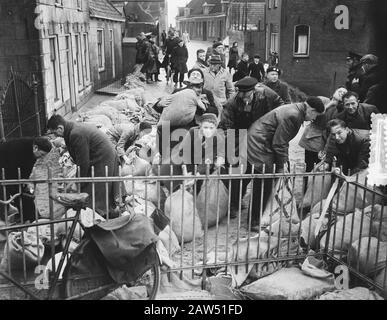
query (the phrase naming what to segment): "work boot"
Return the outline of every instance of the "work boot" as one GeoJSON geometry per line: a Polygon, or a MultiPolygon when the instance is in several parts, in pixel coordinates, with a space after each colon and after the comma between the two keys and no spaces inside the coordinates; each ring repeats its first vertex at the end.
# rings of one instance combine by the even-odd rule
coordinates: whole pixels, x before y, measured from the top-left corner
{"type": "Polygon", "coordinates": [[[181,81],[180,83],[180,88],[182,88],[183,87],[183,83],[181,81]]]}
{"type": "Polygon", "coordinates": [[[158,76],[160,75],[156,74],[155,77],[155,82],[162,82],[162,80],[160,80],[158,76]]]}
{"type": "Polygon", "coordinates": [[[152,84],[153,83],[152,79],[149,79],[149,77],[146,81],[147,84],[152,84]]]}
{"type": "Polygon", "coordinates": [[[178,88],[178,84],[176,82],[174,85],[174,89],[177,89],[178,88]]]}

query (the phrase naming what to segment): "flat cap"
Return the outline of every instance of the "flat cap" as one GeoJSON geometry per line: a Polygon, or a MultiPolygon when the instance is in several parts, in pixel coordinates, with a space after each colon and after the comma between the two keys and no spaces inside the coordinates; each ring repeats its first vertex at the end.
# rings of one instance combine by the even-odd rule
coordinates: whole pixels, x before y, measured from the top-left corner
{"type": "Polygon", "coordinates": [[[251,77],[245,77],[237,82],[235,85],[235,87],[237,87],[240,92],[246,92],[250,91],[254,89],[258,82],[259,81],[255,78],[251,77]]]}
{"type": "Polygon", "coordinates": [[[281,70],[278,68],[274,66],[270,66],[269,68],[268,66],[267,73],[272,72],[273,72],[273,71],[278,73],[279,76],[281,74],[281,70]]]}
{"type": "Polygon", "coordinates": [[[216,48],[220,46],[223,46],[223,43],[221,42],[216,42],[213,44],[213,48],[216,48]]]}

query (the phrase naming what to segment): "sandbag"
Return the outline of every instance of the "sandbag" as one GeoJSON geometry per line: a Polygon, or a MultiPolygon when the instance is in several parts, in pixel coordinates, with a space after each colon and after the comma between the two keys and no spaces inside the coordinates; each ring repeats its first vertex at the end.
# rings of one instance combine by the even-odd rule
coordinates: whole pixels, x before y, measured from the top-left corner
{"type": "Polygon", "coordinates": [[[363,287],[358,287],[354,288],[345,290],[337,290],[333,292],[324,293],[318,300],[385,300],[381,297],[375,292],[363,287]]]}
{"type": "Polygon", "coordinates": [[[123,165],[121,173],[122,176],[144,176],[148,174],[152,169],[152,168],[151,164],[147,161],[141,158],[137,155],[136,150],[129,148],[126,153],[127,157],[128,157],[128,161],[123,165]]]}
{"type": "Polygon", "coordinates": [[[386,268],[387,264],[387,242],[380,242],[377,238],[371,237],[364,237],[353,242],[349,249],[348,254],[348,262],[350,266],[351,266],[363,274],[367,276],[375,276],[377,273],[386,268]]]}
{"type": "Polygon", "coordinates": [[[262,226],[267,226],[276,221],[282,216],[289,218],[294,222],[297,223],[299,222],[299,218],[297,213],[297,209],[296,200],[292,192],[292,183],[291,179],[285,178],[280,178],[277,182],[273,192],[268,201],[262,216],[261,223],[262,226]]]}
{"type": "MultiPolygon", "coordinates": [[[[245,262],[248,260],[257,259],[263,259],[271,257],[280,257],[297,254],[298,243],[298,239],[294,238],[279,238],[275,236],[268,236],[263,230],[259,235],[248,238],[241,239],[233,244],[232,251],[232,261],[245,262]]],[[[255,280],[268,275],[282,268],[287,266],[287,261],[272,261],[274,262],[258,263],[260,264],[249,263],[246,270],[246,265],[240,266],[236,271],[235,268],[230,268],[234,283],[236,287],[243,285],[247,278],[255,280]]]]}
{"type": "Polygon", "coordinates": [[[327,292],[331,291],[335,289],[333,276],[325,279],[316,278],[305,275],[299,268],[285,268],[268,276],[258,280],[242,288],[241,291],[249,297],[258,300],[308,300],[327,292]]]}
{"type": "MultiPolygon", "coordinates": [[[[353,242],[359,239],[359,237],[368,237],[370,234],[370,228],[371,220],[368,214],[364,214],[358,209],[355,213],[344,216],[338,216],[336,223],[331,226],[330,231],[329,244],[329,248],[338,250],[342,249],[345,253],[348,250],[353,242]],[[352,232],[352,239],[351,236],[351,230],[352,232]],[[361,220],[363,215],[363,221],[361,220]],[[333,240],[335,241],[333,244],[333,240]]],[[[325,247],[326,241],[326,235],[324,235],[320,242],[321,247],[325,247]]]]}
{"type": "Polygon", "coordinates": [[[221,180],[217,180],[213,179],[204,182],[198,195],[196,201],[197,211],[203,226],[205,225],[206,221],[206,216],[208,223],[208,227],[214,226],[227,216],[228,208],[228,191],[224,184],[221,180]],[[207,185],[207,217],[206,215],[206,184],[207,185]]]}
{"type": "Polygon", "coordinates": [[[192,193],[187,190],[183,190],[181,186],[177,191],[173,193],[166,199],[165,208],[165,214],[170,218],[172,231],[173,230],[178,238],[180,244],[192,241],[195,235],[196,240],[197,239],[203,236],[202,225],[200,218],[197,213],[196,209],[194,213],[193,197],[192,193]]]}
{"type": "Polygon", "coordinates": [[[152,203],[157,206],[160,204],[161,209],[163,207],[166,199],[166,196],[164,191],[157,182],[150,183],[146,183],[142,181],[136,180],[128,180],[124,181],[125,190],[128,195],[136,195],[145,200],[152,202],[152,203]]]}
{"type": "Polygon", "coordinates": [[[308,178],[308,183],[307,190],[304,196],[303,201],[303,208],[312,207],[319,202],[327,197],[331,188],[332,180],[331,176],[317,176],[308,178]],[[312,198],[313,195],[313,200],[312,198]]]}
{"type": "Polygon", "coordinates": [[[8,240],[4,248],[4,251],[2,265],[6,266],[9,261],[12,269],[19,270],[23,270],[24,268],[23,255],[24,257],[25,265],[27,269],[32,268],[38,264],[44,256],[45,248],[42,242],[39,238],[36,231],[32,230],[20,232],[11,232],[8,237],[8,240]]]}
{"type": "Polygon", "coordinates": [[[114,108],[120,112],[123,111],[128,110],[132,112],[140,112],[141,110],[135,99],[126,99],[122,100],[109,100],[104,102],[100,104],[100,107],[109,107],[114,108]]]}
{"type": "Polygon", "coordinates": [[[112,127],[113,125],[113,124],[110,118],[105,115],[100,114],[96,114],[94,115],[89,115],[85,116],[82,120],[84,123],[96,126],[96,127],[101,126],[108,128],[112,127]]]}
{"type": "Polygon", "coordinates": [[[120,114],[120,113],[116,108],[109,106],[105,105],[103,106],[99,105],[81,115],[81,119],[82,117],[85,119],[89,118],[93,118],[93,116],[103,115],[109,118],[112,122],[116,121],[120,114]]]}
{"type": "Polygon", "coordinates": [[[143,106],[145,103],[146,102],[145,97],[145,92],[144,88],[140,87],[136,88],[135,88],[127,90],[124,92],[118,95],[114,98],[114,100],[129,99],[131,98],[129,97],[134,97],[135,100],[139,106],[143,106]]]}
{"type": "MultiPolygon", "coordinates": [[[[30,179],[48,179],[48,169],[50,169],[52,178],[63,178],[62,168],[59,162],[60,156],[59,150],[56,148],[52,148],[52,150],[42,158],[37,159],[30,175],[30,179]]],[[[51,218],[50,211],[49,188],[48,183],[36,183],[34,190],[35,200],[35,205],[38,211],[40,217],[45,218],[51,218]]],[[[53,218],[56,219],[60,218],[65,212],[66,210],[64,206],[52,200],[53,210],[53,218]]],[[[59,186],[58,183],[52,183],[51,187],[52,195],[55,195],[58,191],[59,186]]]]}
{"type": "MultiPolygon", "coordinates": [[[[367,207],[372,204],[379,204],[383,202],[383,197],[376,195],[374,197],[372,192],[366,191],[364,194],[364,190],[360,188],[356,188],[355,184],[344,182],[341,188],[340,187],[339,196],[335,195],[332,202],[332,208],[339,214],[344,214],[354,212],[356,208],[361,209],[367,207]],[[347,193],[347,185],[348,187],[348,196],[347,193]]],[[[366,169],[358,173],[358,182],[363,185],[365,185],[365,182],[368,172],[366,169]]]]}

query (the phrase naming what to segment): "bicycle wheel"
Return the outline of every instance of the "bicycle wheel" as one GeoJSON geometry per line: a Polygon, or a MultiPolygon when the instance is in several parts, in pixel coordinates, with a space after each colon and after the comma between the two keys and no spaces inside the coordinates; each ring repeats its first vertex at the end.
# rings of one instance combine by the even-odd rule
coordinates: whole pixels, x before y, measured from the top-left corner
{"type": "Polygon", "coordinates": [[[93,300],[100,300],[125,284],[128,288],[139,287],[145,287],[147,296],[141,299],[150,300],[155,299],[160,283],[160,268],[158,255],[154,245],[150,245],[145,251],[145,252],[135,259],[134,263],[141,263],[141,259],[148,259],[148,261],[134,281],[120,284],[114,282],[107,272],[102,271],[99,275],[85,274],[80,274],[78,270],[69,263],[64,272],[64,294],[66,299],[93,300]]]}

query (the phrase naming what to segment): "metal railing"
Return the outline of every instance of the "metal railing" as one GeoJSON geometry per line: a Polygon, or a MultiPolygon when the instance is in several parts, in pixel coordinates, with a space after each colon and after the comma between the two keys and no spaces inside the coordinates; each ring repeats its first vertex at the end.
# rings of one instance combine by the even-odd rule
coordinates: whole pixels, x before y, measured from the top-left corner
{"type": "MultiPolygon", "coordinates": [[[[0,287],[0,299],[17,283],[30,288],[35,295],[39,296],[58,284],[49,282],[49,287],[40,286],[44,264],[51,258],[52,270],[56,271],[55,255],[61,251],[60,241],[66,237],[74,217],[65,213],[59,218],[54,218],[54,202],[50,196],[72,184],[76,183],[76,190],[81,191],[81,184],[90,183],[92,192],[91,210],[96,214],[95,189],[103,186],[108,209],[110,196],[107,185],[118,182],[121,186],[119,195],[121,211],[129,210],[140,211],[150,218],[156,209],[170,213],[169,220],[168,241],[164,245],[168,252],[169,258],[175,263],[165,272],[178,272],[181,277],[201,278],[204,287],[209,274],[215,270],[235,274],[251,274],[255,267],[255,274],[259,277],[285,266],[303,261],[309,255],[315,255],[333,263],[347,266],[353,275],[386,295],[386,274],[382,283],[377,282],[377,272],[387,268],[386,256],[378,263],[379,248],[384,244],[377,238],[375,269],[370,273],[359,264],[359,256],[353,261],[348,261],[347,254],[350,249],[344,250],[343,231],[340,238],[338,221],[346,220],[350,215],[343,215],[337,207],[344,188],[355,188],[355,196],[360,189],[368,198],[364,196],[361,211],[361,226],[363,225],[365,205],[373,206],[379,203],[381,208],[387,197],[375,188],[370,188],[358,180],[344,185],[336,195],[326,214],[330,228],[312,245],[315,223],[309,208],[305,207],[305,196],[306,178],[310,179],[307,186],[312,190],[308,202],[313,204],[315,199],[323,199],[322,190],[327,180],[334,177],[331,172],[322,172],[302,173],[295,167],[288,173],[256,173],[253,167],[249,173],[231,174],[210,173],[208,165],[205,175],[197,175],[198,170],[196,165],[192,176],[172,175],[174,167],[170,166],[170,175],[161,175],[161,167],[156,165],[152,175],[140,176],[122,176],[121,169],[118,177],[95,177],[93,169],[91,177],[53,178],[48,167],[48,178],[40,179],[23,179],[5,180],[4,170],[0,184],[0,191],[3,200],[7,198],[7,187],[16,185],[21,193],[25,184],[34,185],[44,184],[48,185],[49,194],[47,198],[50,214],[45,221],[40,221],[37,207],[35,213],[35,222],[25,221],[25,214],[21,199],[18,204],[20,209],[20,221],[15,221],[8,207],[4,210],[4,224],[0,228],[0,233],[5,236],[2,265],[4,271],[9,277],[0,287]],[[16,269],[12,264],[9,258],[10,235],[16,231],[36,230],[36,238],[41,239],[43,226],[49,226],[44,245],[45,255],[40,254],[41,247],[37,244],[35,252],[35,262],[32,266],[28,265],[29,258],[26,245],[32,245],[24,231],[20,233],[20,261],[16,269]],[[250,182],[250,196],[247,205],[243,206],[243,180],[250,182]],[[265,206],[262,199],[265,185],[274,179],[271,185],[272,195],[265,206]],[[222,183],[227,191],[227,207],[220,216],[222,183]],[[251,231],[253,214],[259,216],[261,232],[257,233],[251,231]],[[253,198],[261,199],[259,212],[253,212],[252,205],[253,198]],[[176,193],[175,183],[180,185],[181,200],[169,196],[176,193]],[[59,240],[55,233],[58,227],[64,225],[65,232],[59,240]],[[231,207],[237,203],[237,218],[231,216],[231,207]],[[198,201],[203,203],[204,215],[198,215],[198,201]],[[176,251],[173,245],[174,234],[176,235],[180,246],[176,251]],[[254,184],[260,184],[260,195],[254,193],[254,184]],[[238,192],[238,201],[232,203],[233,192],[238,192]],[[278,181],[285,182],[278,193],[278,181]],[[209,218],[214,218],[216,222],[209,226],[209,218]],[[136,204],[136,199],[142,199],[146,202],[136,204]],[[267,227],[263,228],[263,221],[266,216],[267,227]],[[176,211],[180,214],[178,218],[172,216],[176,211]],[[277,212],[277,215],[270,215],[267,221],[268,213],[277,212]],[[192,235],[191,239],[186,240],[189,231],[192,235]],[[337,242],[341,250],[335,250],[337,242]]],[[[375,240],[366,240],[367,241],[366,258],[373,252],[375,240]]],[[[352,245],[352,239],[356,239],[352,220],[348,245],[352,245]]],[[[346,191],[345,206],[350,205],[348,198],[350,192],[346,191]]],[[[360,232],[358,239],[371,233],[360,232]]],[[[12,290],[11,299],[20,296],[12,290]]],[[[381,218],[379,224],[379,235],[383,227],[381,218]]],[[[54,298],[61,298],[60,293],[55,293],[54,298]]],[[[109,212],[103,215],[109,220],[109,212]]],[[[321,207],[315,213],[322,213],[321,207]]],[[[371,231],[371,223],[367,226],[371,231]]],[[[342,181],[342,176],[336,176],[342,181]]]]}

